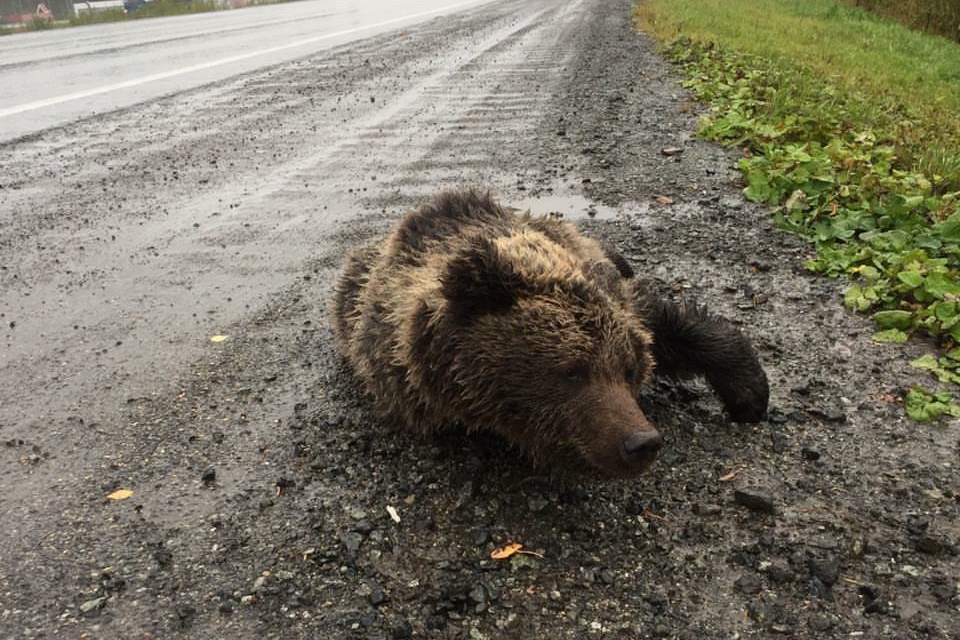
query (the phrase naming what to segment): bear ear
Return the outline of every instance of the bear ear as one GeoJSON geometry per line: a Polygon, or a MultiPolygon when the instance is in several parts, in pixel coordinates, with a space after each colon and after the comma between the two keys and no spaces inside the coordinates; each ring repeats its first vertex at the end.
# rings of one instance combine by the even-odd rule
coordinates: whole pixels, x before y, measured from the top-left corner
{"type": "Polygon", "coordinates": [[[466,246],[458,251],[447,265],[445,272],[441,277],[442,291],[452,313],[463,320],[482,315],[504,311],[515,303],[519,295],[522,282],[519,275],[503,257],[491,238],[473,238],[466,246]]]}

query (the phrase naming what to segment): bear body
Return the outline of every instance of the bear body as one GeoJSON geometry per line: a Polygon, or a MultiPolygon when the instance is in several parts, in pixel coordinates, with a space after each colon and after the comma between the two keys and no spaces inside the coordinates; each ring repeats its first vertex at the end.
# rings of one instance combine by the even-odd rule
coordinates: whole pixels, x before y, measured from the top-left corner
{"type": "Polygon", "coordinates": [[[663,441],[635,402],[639,389],[655,372],[673,377],[706,376],[735,420],[757,420],[765,414],[768,395],[766,377],[749,342],[729,324],[697,308],[681,309],[653,294],[631,271],[624,258],[609,253],[570,224],[549,217],[535,218],[500,208],[489,196],[469,191],[442,193],[430,203],[407,214],[384,241],[352,252],[336,286],[332,307],[334,334],[340,349],[375,400],[382,415],[408,431],[425,434],[451,428],[492,432],[525,451],[535,464],[587,465],[602,475],[627,478],[649,467],[663,441]]]}

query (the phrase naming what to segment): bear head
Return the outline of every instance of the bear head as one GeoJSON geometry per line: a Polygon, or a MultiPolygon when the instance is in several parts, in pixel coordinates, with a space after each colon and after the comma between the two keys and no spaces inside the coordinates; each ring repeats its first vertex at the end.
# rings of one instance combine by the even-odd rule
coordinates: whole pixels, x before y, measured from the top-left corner
{"type": "Polygon", "coordinates": [[[471,431],[492,431],[527,453],[535,464],[585,465],[606,477],[633,477],[649,467],[663,443],[636,403],[638,390],[652,372],[651,336],[631,308],[612,262],[584,264],[575,255],[537,231],[527,228],[499,236],[465,235],[446,257],[441,269],[439,301],[433,308],[425,302],[407,330],[410,337],[411,381],[431,390],[428,396],[471,431]],[[606,269],[612,272],[608,278],[595,276],[606,269]]]}

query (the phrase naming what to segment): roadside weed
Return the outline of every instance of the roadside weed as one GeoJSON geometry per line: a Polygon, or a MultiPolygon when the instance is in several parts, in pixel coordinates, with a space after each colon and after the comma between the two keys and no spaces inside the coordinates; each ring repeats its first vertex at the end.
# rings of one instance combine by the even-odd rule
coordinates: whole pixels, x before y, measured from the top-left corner
{"type": "MultiPolygon", "coordinates": [[[[746,183],[745,197],[775,207],[775,221],[783,229],[809,240],[817,251],[805,266],[816,273],[851,279],[843,300],[848,308],[871,315],[877,326],[874,341],[900,343],[917,334],[929,336],[944,351],[940,358],[930,355],[914,361],[912,366],[929,371],[942,383],[960,386],[960,216],[960,122],[948,122],[933,102],[920,109],[869,83],[849,84],[818,72],[820,67],[773,55],[759,55],[723,46],[728,40],[736,44],[739,36],[711,33],[709,43],[682,37],[668,47],[669,56],[683,67],[688,90],[711,107],[700,123],[701,136],[742,149],[744,157],[738,162],[746,183]]],[[[916,387],[903,399],[908,416],[921,421],[960,415],[960,406],[949,392],[933,393],[916,387]]],[[[771,10],[768,0],[743,0],[732,4],[771,10]]],[[[655,10],[669,14],[673,0],[654,1],[655,10]]],[[[706,1],[702,7],[724,13],[732,10],[706,1]]],[[[846,15],[851,9],[837,6],[836,15],[846,15]]],[[[942,96],[942,86],[930,94],[942,96]]]]}

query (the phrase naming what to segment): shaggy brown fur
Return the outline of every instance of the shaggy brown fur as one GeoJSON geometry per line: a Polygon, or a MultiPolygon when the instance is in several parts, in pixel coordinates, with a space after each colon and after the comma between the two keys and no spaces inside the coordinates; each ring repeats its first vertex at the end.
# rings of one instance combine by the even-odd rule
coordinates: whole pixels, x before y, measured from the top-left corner
{"type": "Polygon", "coordinates": [[[685,311],[656,298],[633,278],[625,259],[609,254],[566,222],[511,213],[476,192],[449,192],[406,216],[384,242],[355,251],[348,259],[333,300],[333,327],[340,347],[384,414],[404,428],[423,434],[454,426],[493,432],[526,451],[534,462],[586,463],[603,475],[632,476],[649,466],[663,442],[634,401],[639,388],[652,374],[656,358],[661,372],[679,377],[705,373],[736,419],[758,419],[766,412],[767,380],[749,343],[726,323],[697,310],[685,311]]]}

